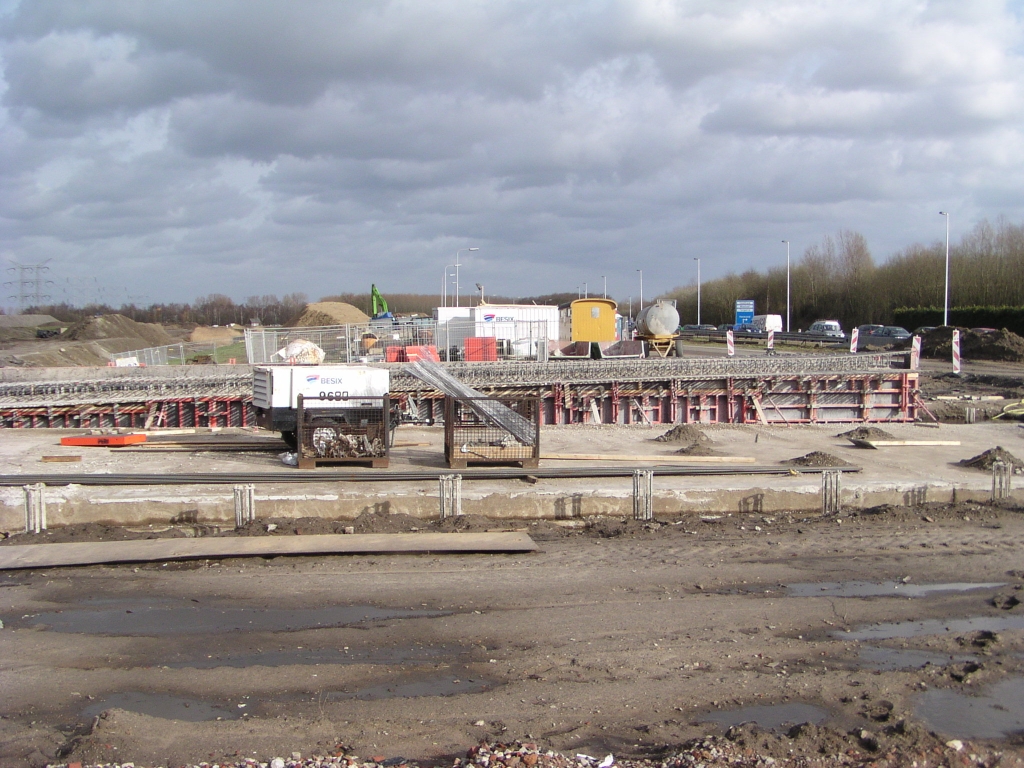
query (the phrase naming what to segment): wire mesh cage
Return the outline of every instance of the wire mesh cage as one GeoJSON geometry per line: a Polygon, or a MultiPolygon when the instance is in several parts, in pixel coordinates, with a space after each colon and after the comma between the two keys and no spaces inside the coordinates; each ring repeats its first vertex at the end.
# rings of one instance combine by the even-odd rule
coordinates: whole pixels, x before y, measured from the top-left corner
{"type": "Polygon", "coordinates": [[[298,467],[304,468],[347,463],[367,463],[376,468],[388,467],[391,432],[390,398],[386,395],[382,397],[363,397],[343,399],[305,397],[298,395],[297,411],[298,467]]]}
{"type": "Polygon", "coordinates": [[[540,399],[535,397],[459,398],[448,396],[445,400],[445,458],[451,468],[464,468],[471,464],[517,464],[525,468],[538,466],[540,457],[540,399]]]}

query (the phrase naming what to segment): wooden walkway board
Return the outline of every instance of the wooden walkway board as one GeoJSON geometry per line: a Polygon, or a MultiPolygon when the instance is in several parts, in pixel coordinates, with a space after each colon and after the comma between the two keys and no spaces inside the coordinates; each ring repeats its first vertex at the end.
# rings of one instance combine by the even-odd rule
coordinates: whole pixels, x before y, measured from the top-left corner
{"type": "Polygon", "coordinates": [[[702,463],[754,463],[756,458],[750,457],[726,456],[689,456],[677,454],[659,455],[629,455],[607,454],[541,453],[541,460],[574,461],[610,461],[673,464],[702,463]]]}
{"type": "Polygon", "coordinates": [[[0,570],[84,565],[108,563],[143,562],[185,559],[291,555],[386,554],[411,553],[531,552],[537,550],[537,545],[525,532],[497,532],[493,533],[436,533],[346,534],[243,537],[211,537],[195,539],[153,539],[132,541],[63,543],[0,546],[0,570]]]}
{"type": "Polygon", "coordinates": [[[957,446],[961,445],[960,441],[953,441],[911,440],[870,440],[854,438],[848,438],[855,446],[872,448],[889,447],[937,446],[957,446]]]}

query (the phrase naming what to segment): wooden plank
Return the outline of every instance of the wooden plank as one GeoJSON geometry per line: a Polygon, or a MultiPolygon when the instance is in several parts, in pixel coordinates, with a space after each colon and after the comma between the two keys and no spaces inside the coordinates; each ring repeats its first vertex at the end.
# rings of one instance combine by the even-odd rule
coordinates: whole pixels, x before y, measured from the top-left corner
{"type": "Polygon", "coordinates": [[[754,463],[756,458],[750,457],[718,456],[689,456],[677,454],[659,455],[627,455],[605,454],[553,454],[541,453],[541,460],[588,461],[612,461],[656,463],[754,463]]]}
{"type": "Polygon", "coordinates": [[[751,399],[756,412],[760,421],[763,425],[767,426],[769,423],[763,411],[759,398],[755,396],[751,396],[751,399]]]}
{"type": "Polygon", "coordinates": [[[43,455],[40,459],[40,461],[50,463],[80,462],[82,459],[82,455],[43,455]]]}
{"type": "Polygon", "coordinates": [[[848,438],[853,444],[862,447],[876,449],[882,447],[904,447],[927,446],[961,446],[961,441],[943,441],[921,440],[871,440],[852,438],[848,438]]]}
{"type": "Polygon", "coordinates": [[[0,547],[0,570],[129,562],[144,562],[187,559],[293,555],[388,554],[411,553],[528,552],[536,551],[537,545],[526,533],[505,532],[501,533],[444,533],[352,534],[238,537],[207,537],[195,539],[151,539],[134,541],[62,543],[13,545],[0,547]]]}

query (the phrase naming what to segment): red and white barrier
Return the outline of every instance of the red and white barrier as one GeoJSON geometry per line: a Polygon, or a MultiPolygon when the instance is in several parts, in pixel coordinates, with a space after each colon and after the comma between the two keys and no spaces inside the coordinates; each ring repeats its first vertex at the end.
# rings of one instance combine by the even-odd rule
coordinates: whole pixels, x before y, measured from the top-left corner
{"type": "Polygon", "coordinates": [[[957,374],[961,373],[961,355],[960,334],[960,330],[954,330],[952,338],[952,350],[953,372],[957,374]]]}
{"type": "Polygon", "coordinates": [[[858,348],[859,336],[859,328],[855,328],[851,330],[850,345],[850,354],[856,354],[858,348]]]}
{"type": "Polygon", "coordinates": [[[727,350],[727,355],[730,357],[734,356],[735,352],[735,343],[734,334],[733,330],[727,330],[726,334],[727,350]]]}
{"type": "Polygon", "coordinates": [[[920,364],[921,336],[914,336],[912,342],[910,358],[910,370],[917,370],[920,364]]]}
{"type": "Polygon", "coordinates": [[[767,340],[767,350],[774,350],[774,340],[775,330],[769,330],[767,340]]]}

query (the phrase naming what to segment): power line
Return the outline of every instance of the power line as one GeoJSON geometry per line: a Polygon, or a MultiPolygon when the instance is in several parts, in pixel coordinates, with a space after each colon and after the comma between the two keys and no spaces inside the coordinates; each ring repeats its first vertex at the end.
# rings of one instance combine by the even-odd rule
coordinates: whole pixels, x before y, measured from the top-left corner
{"type": "Polygon", "coordinates": [[[31,265],[12,262],[13,266],[7,268],[7,272],[18,275],[18,279],[5,282],[3,286],[15,288],[17,292],[7,297],[18,302],[18,311],[21,315],[28,306],[41,306],[52,297],[44,292],[44,287],[55,284],[52,280],[46,280],[42,275],[50,270],[47,265],[51,259],[43,262],[31,265]]]}

